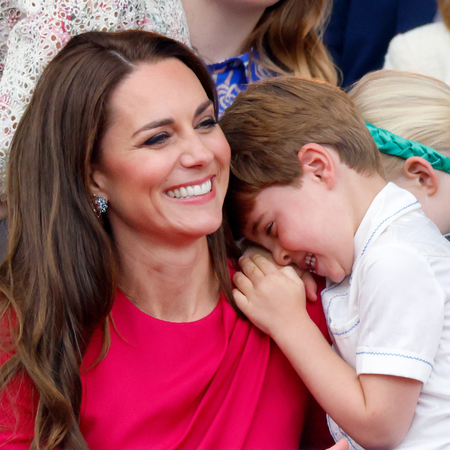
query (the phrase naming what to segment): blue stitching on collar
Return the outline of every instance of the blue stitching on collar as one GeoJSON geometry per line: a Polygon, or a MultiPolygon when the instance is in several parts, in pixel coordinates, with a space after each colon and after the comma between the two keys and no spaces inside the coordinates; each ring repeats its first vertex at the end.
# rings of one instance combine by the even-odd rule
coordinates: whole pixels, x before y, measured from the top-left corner
{"type": "Polygon", "coordinates": [[[402,211],[418,203],[417,199],[416,201],[408,205],[407,205],[400,209],[390,216],[386,218],[381,222],[379,224],[372,233],[372,234],[366,243],[365,247],[364,247],[360,257],[362,257],[374,235],[384,222],[385,222],[402,211]]]}
{"type": "Polygon", "coordinates": [[[322,292],[322,294],[324,294],[336,288],[341,285],[344,280],[343,280],[337,284],[334,284],[334,285],[324,289],[322,292]]]}

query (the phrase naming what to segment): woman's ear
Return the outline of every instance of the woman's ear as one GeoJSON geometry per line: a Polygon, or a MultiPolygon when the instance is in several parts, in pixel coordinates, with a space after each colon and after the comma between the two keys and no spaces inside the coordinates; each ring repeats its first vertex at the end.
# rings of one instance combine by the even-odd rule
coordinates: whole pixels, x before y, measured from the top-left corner
{"type": "Polygon", "coordinates": [[[104,191],[104,176],[95,164],[90,164],[89,173],[89,189],[92,195],[97,196],[101,196],[107,200],[106,195],[104,191]]]}
{"type": "Polygon", "coordinates": [[[329,188],[333,187],[335,182],[336,168],[334,159],[330,149],[319,144],[313,143],[308,143],[303,146],[298,153],[297,157],[302,167],[302,171],[304,175],[310,174],[315,180],[324,183],[329,188]]]}
{"type": "Polygon", "coordinates": [[[423,188],[428,196],[432,196],[437,192],[439,185],[438,176],[435,170],[428,161],[423,158],[416,156],[407,159],[404,164],[402,171],[403,175],[408,179],[415,181],[423,188]]]}

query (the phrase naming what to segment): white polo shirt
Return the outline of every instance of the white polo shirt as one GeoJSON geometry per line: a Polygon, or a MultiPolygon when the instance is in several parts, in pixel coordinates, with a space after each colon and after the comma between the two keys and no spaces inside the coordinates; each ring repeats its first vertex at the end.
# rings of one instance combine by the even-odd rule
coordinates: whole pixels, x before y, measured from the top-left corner
{"type": "MultiPolygon", "coordinates": [[[[416,197],[390,182],[375,198],[361,222],[354,239],[354,262],[351,275],[338,284],[330,284],[322,293],[322,301],[328,325],[336,351],[360,374],[379,374],[405,377],[421,381],[423,385],[410,430],[397,449],[450,450],[450,243],[440,233],[437,227],[423,214],[416,197]]],[[[329,418],[330,431],[336,440],[347,436],[343,430],[329,418]]],[[[350,439],[350,449],[362,449],[350,439]]]]}

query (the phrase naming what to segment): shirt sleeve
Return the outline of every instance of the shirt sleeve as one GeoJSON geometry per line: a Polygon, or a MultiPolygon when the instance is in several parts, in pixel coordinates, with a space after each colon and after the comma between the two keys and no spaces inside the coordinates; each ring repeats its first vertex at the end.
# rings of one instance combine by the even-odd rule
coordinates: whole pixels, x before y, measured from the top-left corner
{"type": "Polygon", "coordinates": [[[89,31],[117,31],[131,29],[141,29],[167,35],[189,46],[189,33],[181,0],[105,0],[101,2],[88,2],[84,0],[22,0],[19,7],[10,8],[3,13],[0,31],[0,69],[3,73],[0,82],[0,199],[5,201],[5,171],[9,153],[9,149],[14,132],[25,109],[30,100],[38,79],[49,62],[72,36],[89,31]]]}
{"type": "Polygon", "coordinates": [[[360,328],[356,352],[357,374],[366,373],[400,376],[415,379],[425,383],[432,369],[444,324],[444,314],[445,294],[437,279],[427,258],[411,248],[400,244],[377,247],[367,254],[358,277],[364,281],[360,286],[359,298],[360,328]]]}

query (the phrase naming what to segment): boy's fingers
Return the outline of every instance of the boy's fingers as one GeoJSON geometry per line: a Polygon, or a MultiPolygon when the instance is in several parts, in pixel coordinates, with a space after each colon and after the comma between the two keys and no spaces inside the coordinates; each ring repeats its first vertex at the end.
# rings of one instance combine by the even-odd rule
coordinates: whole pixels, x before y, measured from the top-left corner
{"type": "Polygon", "coordinates": [[[312,303],[316,302],[318,298],[317,293],[317,287],[315,284],[314,286],[308,283],[305,283],[305,287],[306,297],[309,302],[312,303]]]}
{"type": "Polygon", "coordinates": [[[264,257],[268,260],[277,265],[274,260],[271,252],[265,248],[257,245],[253,244],[247,248],[243,254],[246,256],[250,257],[250,258],[258,254],[264,257]]]}
{"type": "Polygon", "coordinates": [[[251,257],[251,259],[253,262],[260,270],[264,275],[268,275],[279,271],[279,268],[272,262],[263,256],[259,254],[256,254],[251,257]]]}
{"type": "Polygon", "coordinates": [[[317,284],[314,278],[310,272],[305,271],[302,275],[301,277],[305,287],[307,299],[311,302],[315,302],[317,299],[317,284]]]}
{"type": "Polygon", "coordinates": [[[303,282],[302,281],[295,270],[292,266],[284,266],[280,269],[279,269],[282,273],[297,284],[301,286],[303,285],[303,282]]]}
{"type": "Polygon", "coordinates": [[[242,292],[246,293],[251,289],[253,288],[253,284],[252,282],[244,273],[240,272],[236,272],[233,276],[233,282],[237,289],[242,292]]]}
{"type": "MultiPolygon", "coordinates": [[[[239,260],[239,264],[241,268],[243,273],[254,283],[263,278],[264,274],[259,267],[253,260],[256,256],[250,258],[243,255],[239,260]]],[[[259,257],[263,259],[265,258],[259,257]]]]}
{"type": "Polygon", "coordinates": [[[243,313],[247,315],[247,310],[249,305],[247,297],[241,292],[237,289],[233,289],[232,293],[237,306],[243,313]]]}
{"type": "Polygon", "coordinates": [[[347,440],[345,439],[341,439],[341,440],[328,450],[347,450],[349,449],[349,445],[347,440]]]}

